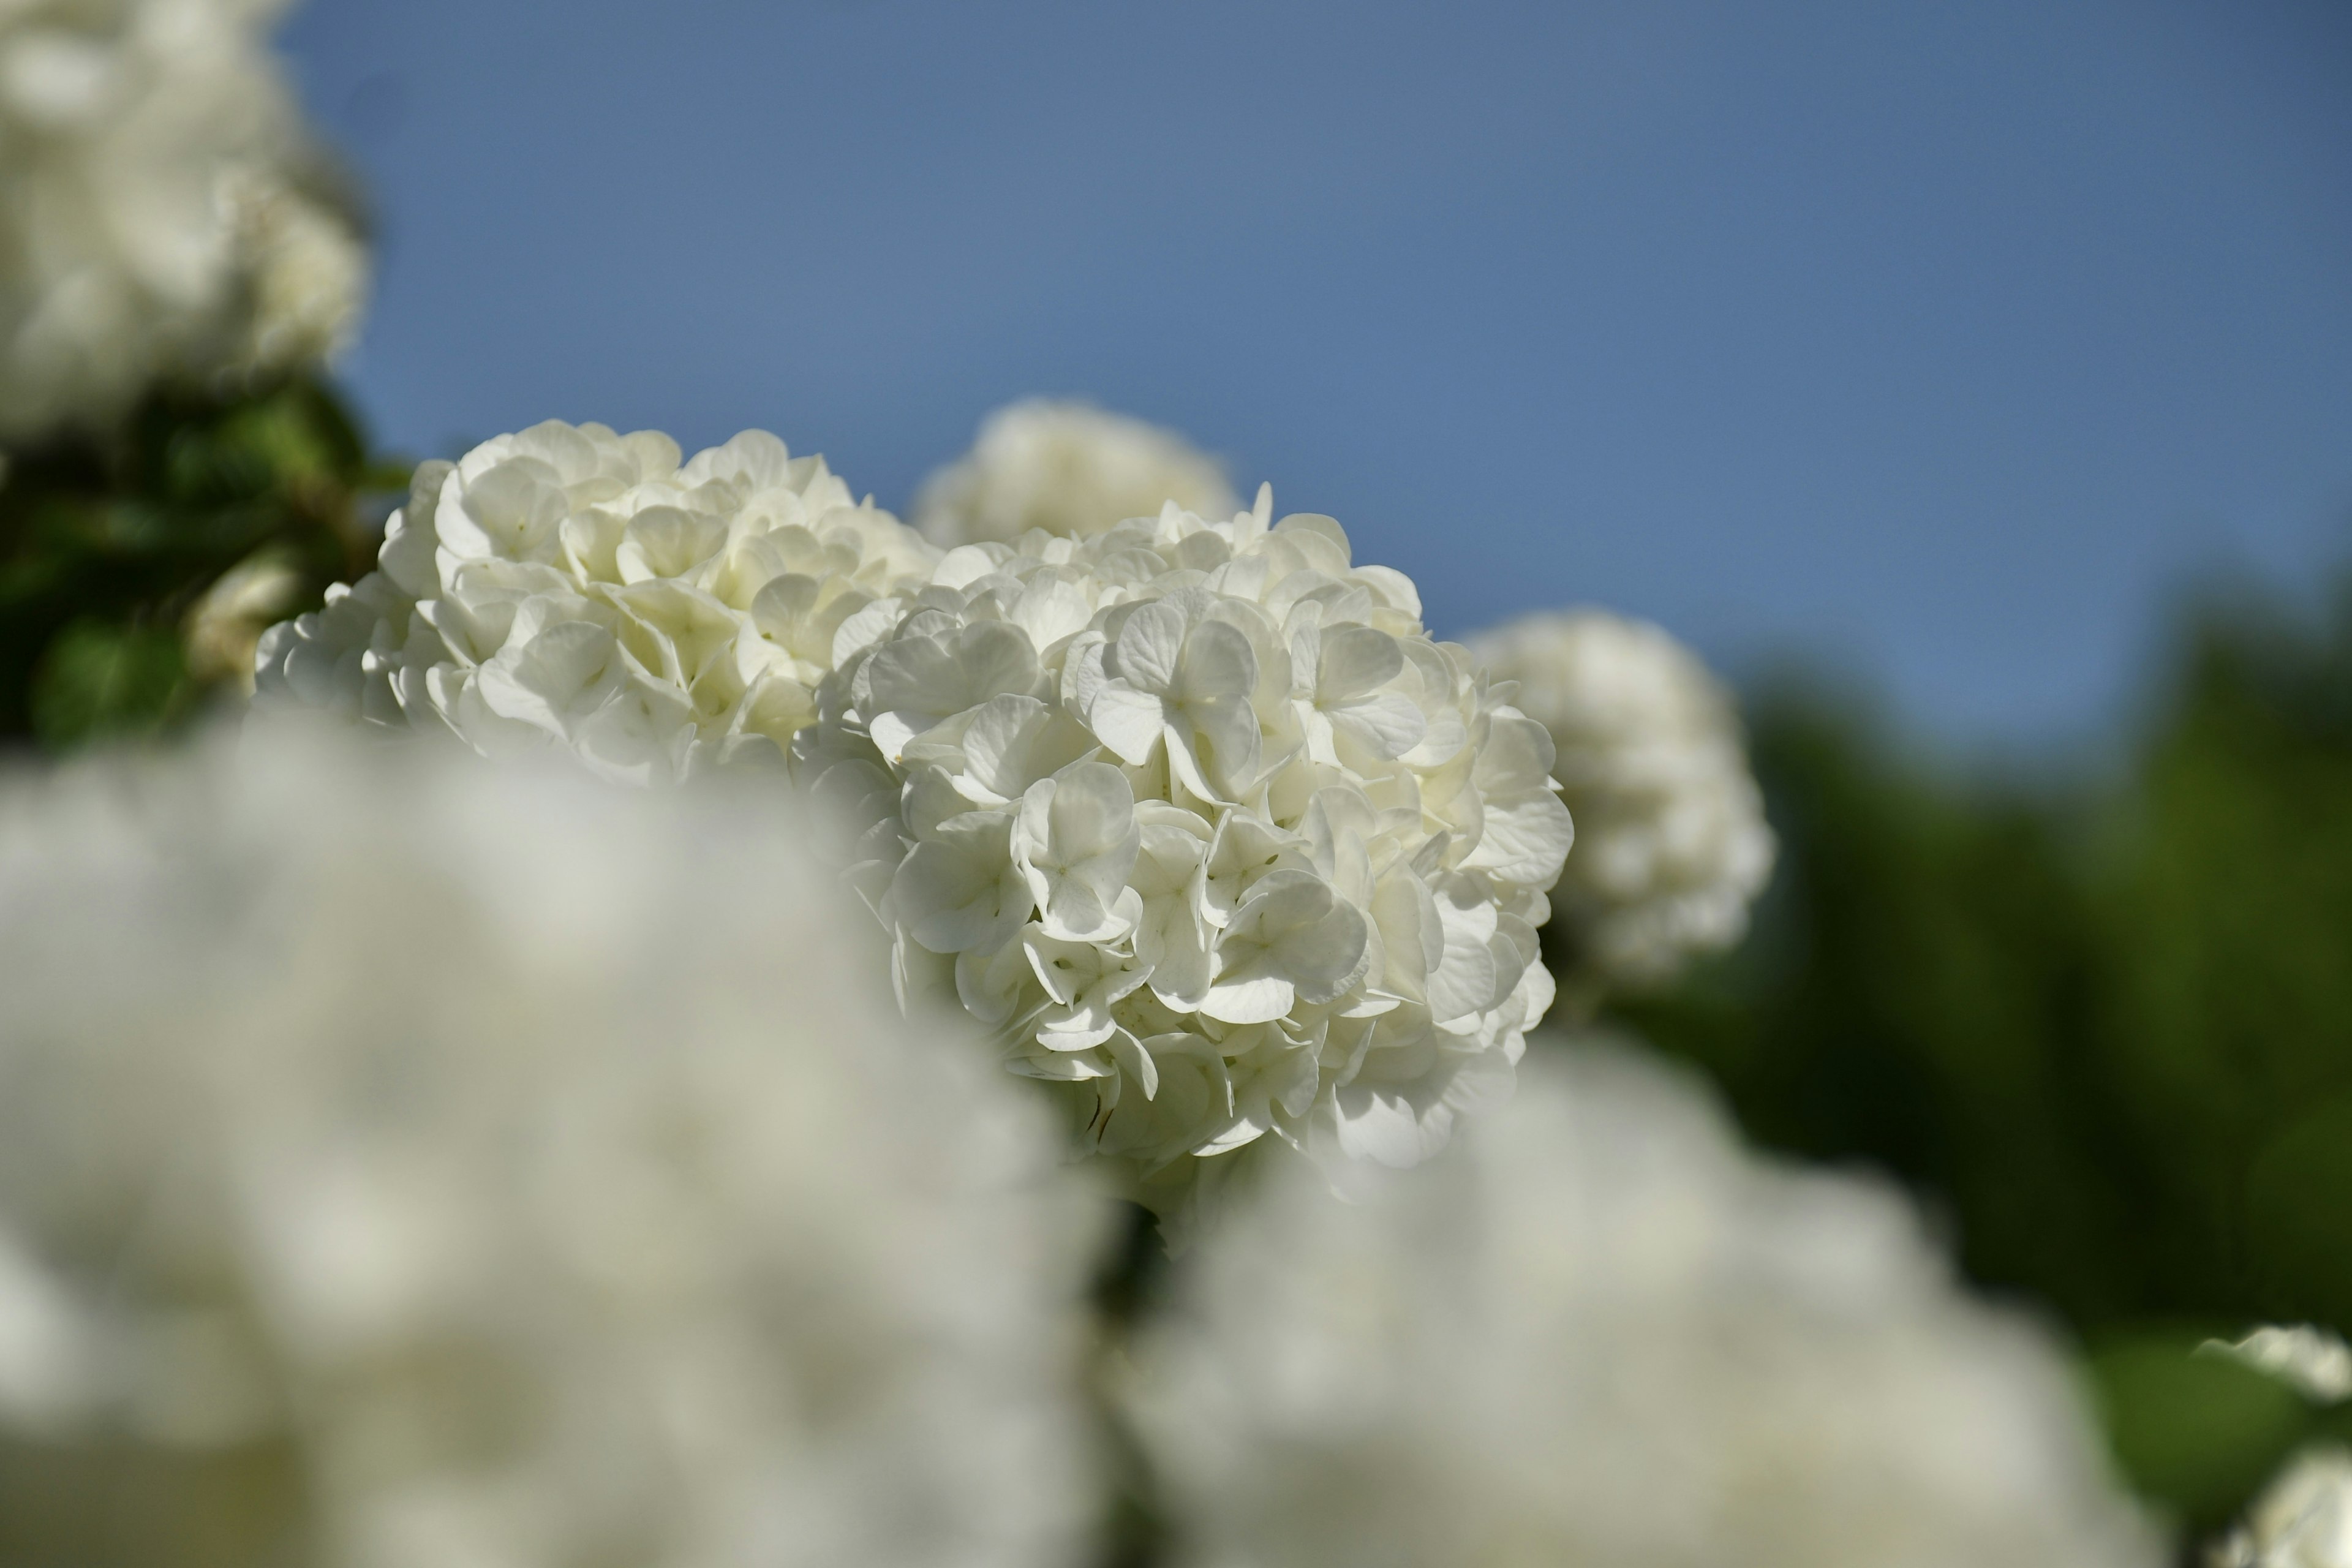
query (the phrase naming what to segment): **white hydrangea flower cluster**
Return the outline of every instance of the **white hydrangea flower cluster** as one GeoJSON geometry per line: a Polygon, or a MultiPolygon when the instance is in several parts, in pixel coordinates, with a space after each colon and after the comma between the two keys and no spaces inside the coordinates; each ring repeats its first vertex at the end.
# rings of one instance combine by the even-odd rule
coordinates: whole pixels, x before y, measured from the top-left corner
{"type": "Polygon", "coordinates": [[[2260,1326],[2237,1342],[2209,1341],[2200,1348],[2204,1352],[2226,1355],[2283,1382],[2311,1401],[2331,1405],[2352,1398],[2352,1346],[2335,1331],[2309,1324],[2260,1326]]]}
{"type": "Polygon", "coordinates": [[[245,172],[224,185],[235,225],[236,248],[247,276],[247,320],[233,367],[254,369],[281,368],[333,362],[355,338],[371,271],[368,254],[346,215],[284,182],[245,172]]]}
{"type": "MultiPolygon", "coordinates": [[[[2322,1441],[2300,1448],[2263,1491],[2240,1522],[2212,1545],[2206,1557],[2212,1568],[2352,1568],[2352,1453],[2340,1443],[2322,1441]]],[[[2334,1405],[2352,1398],[2352,1349],[2338,1333],[2311,1324],[2260,1326],[2239,1342],[2209,1341],[2202,1350],[2229,1356],[2273,1377],[2315,1405],[2334,1405]]]]}
{"type": "Polygon", "coordinates": [[[2315,1445],[2299,1451],[2255,1502],[2243,1522],[2213,1546],[2206,1557],[2211,1568],[2352,1568],[2352,1450],[2333,1443],[2315,1445]]]}
{"type": "Polygon", "coordinates": [[[367,272],[365,253],[344,214],[319,198],[320,165],[265,36],[283,5],[276,0],[23,0],[0,8],[0,439],[17,443],[110,420],[159,377],[295,367],[339,351],[354,331],[367,272]]]}
{"type": "Polygon", "coordinates": [[[1553,995],[1535,937],[1572,829],[1551,781],[1549,736],[1491,692],[1461,648],[1427,637],[1411,581],[1391,569],[1356,564],[1338,523],[1312,514],[1270,521],[1270,490],[1250,510],[1211,522],[1174,506],[1081,542],[1039,534],[952,550],[891,628],[843,663],[795,752],[803,780],[869,814],[856,870],[895,940],[902,985],[950,984],[969,1011],[997,1030],[1012,1069],[1062,1087],[1083,1150],[1126,1166],[1161,1213],[1187,1214],[1202,1170],[1271,1132],[1295,1146],[1406,1166],[1443,1145],[1456,1114],[1507,1090],[1525,1036],[1553,995]]]}
{"type": "Polygon", "coordinates": [[[860,504],[818,457],[793,458],[773,435],[750,430],[685,462],[668,436],[550,422],[481,444],[455,464],[430,461],[417,469],[407,504],[391,520],[376,573],[330,592],[325,608],[267,633],[258,650],[257,701],[331,710],[362,724],[450,733],[487,757],[556,748],[608,779],[642,784],[674,781],[727,762],[782,762],[782,749],[814,714],[814,691],[844,651],[896,624],[901,595],[927,577],[940,552],[868,500],[860,504]]]}
{"type": "Polygon", "coordinates": [[[1188,1568],[1281,1568],[1345,1563],[1479,1568],[1572,1563],[1629,1568],[2157,1568],[2162,1553],[2116,1485],[2065,1363],[2031,1325],[1963,1296],[1904,1204],[1874,1183],[1779,1170],[1746,1153],[1716,1108],[1655,1064],[1551,1047],[1528,1061],[1515,1102],[1411,1178],[1368,1181],[1345,1203],[1313,1178],[1271,1182],[1202,1245],[1184,1295],[1139,1345],[1133,1402],[1188,1568]]]}
{"type": "Polygon", "coordinates": [[[1095,1490],[1076,1391],[1081,1303],[1098,1205],[1065,1185],[1045,1110],[958,1039],[951,1017],[899,1018],[866,921],[794,842],[808,830],[769,793],[663,800],[423,747],[318,750],[269,732],[154,768],[91,767],[0,796],[0,1559],[80,1563],[511,1564],[1056,1564],[1084,1547],[1095,1490]]]}
{"type": "Polygon", "coordinates": [[[1103,532],[1130,518],[1157,516],[1166,501],[1201,516],[1227,517],[1240,506],[1221,465],[1171,430],[1077,402],[1030,399],[1003,407],[986,419],[970,453],[927,480],[918,498],[913,521],[924,533],[946,547],[985,542],[1014,542],[1033,528],[1058,536],[1082,538],[1103,532]]]}
{"type": "Polygon", "coordinates": [[[1696,658],[1661,628],[1599,611],[1532,615],[1468,640],[1491,679],[1517,683],[1517,705],[1549,730],[1557,749],[1556,771],[1578,829],[1577,845],[1553,893],[1557,915],[1596,986],[1649,984],[1667,976],[1693,953],[1728,947],[1746,931],[1748,907],[1769,876],[1777,850],[1746,755],[1734,702],[1696,658]]]}

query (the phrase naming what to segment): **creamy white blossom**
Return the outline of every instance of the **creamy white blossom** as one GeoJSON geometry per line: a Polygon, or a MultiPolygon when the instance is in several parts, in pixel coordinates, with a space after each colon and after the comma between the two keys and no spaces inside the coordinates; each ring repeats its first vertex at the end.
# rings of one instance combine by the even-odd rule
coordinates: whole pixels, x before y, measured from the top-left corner
{"type": "Polygon", "coordinates": [[[225,184],[240,265],[245,268],[247,311],[232,367],[264,369],[331,363],[350,347],[357,332],[370,273],[369,255],[347,215],[284,182],[249,172],[225,184]]]}
{"type": "Polygon", "coordinates": [[[2323,1442],[2301,1450],[2256,1500],[2244,1521],[2211,1549],[2206,1559],[2212,1568],[2352,1568],[2352,1452],[2339,1444],[2323,1442]]]}
{"type": "Polygon", "coordinates": [[[984,420],[971,451],[927,479],[916,504],[914,522],[926,534],[946,547],[988,541],[1013,542],[1033,529],[1074,539],[1100,533],[1132,517],[1156,517],[1168,500],[1198,516],[1228,516],[1239,506],[1222,465],[1170,430],[1077,402],[1031,399],[1001,408],[984,420]]]}
{"type": "Polygon", "coordinates": [[[326,184],[266,34],[283,5],[274,0],[20,0],[0,7],[0,440],[37,440],[64,426],[104,424],[159,378],[294,367],[336,353],[352,335],[365,284],[366,257],[347,216],[318,195],[326,184]]]}
{"type": "Polygon", "coordinates": [[[550,422],[479,445],[457,463],[429,462],[417,468],[407,504],[391,519],[376,573],[330,591],[324,609],[272,629],[260,645],[257,696],[264,703],[327,709],[363,724],[453,734],[484,756],[556,749],[615,782],[665,783],[729,762],[783,762],[781,749],[814,714],[814,689],[844,651],[896,621],[899,596],[924,579],[940,552],[869,501],[860,504],[818,457],[793,458],[773,435],[750,430],[685,462],[668,436],[550,422]]]}
{"type": "Polygon", "coordinates": [[[258,638],[296,602],[302,586],[301,577],[292,565],[274,553],[263,552],[240,563],[220,575],[192,607],[185,620],[184,643],[189,673],[201,682],[221,682],[248,696],[252,690],[258,638]]]}
{"type": "Polygon", "coordinates": [[[2323,1404],[2336,1404],[2352,1397],[2352,1348],[2335,1331],[2309,1324],[2261,1326],[2238,1342],[2209,1341],[2200,1348],[2204,1352],[2225,1355],[2267,1373],[2292,1387],[2306,1398],[2323,1404]]]}
{"type": "Polygon", "coordinates": [[[804,826],[768,792],[654,800],[557,771],[488,768],[452,749],[309,747],[268,732],[178,763],[95,767],[0,788],[0,1556],[11,1562],[384,1565],[1055,1564],[1083,1544],[1092,1497],[1073,1384],[1095,1205],[1065,1188],[1048,1116],[936,1017],[899,1018],[865,917],[797,853],[804,826]]]}
{"type": "MultiPolygon", "coordinates": [[[[2298,1450],[2266,1487],[2242,1521],[2210,1549],[2207,1558],[2212,1568],[2352,1568],[2352,1451],[2336,1442],[2316,1442],[2298,1450]]],[[[2238,1342],[2208,1341],[2201,1351],[2231,1358],[2273,1376],[2315,1404],[2330,1406],[2352,1398],[2352,1348],[2335,1331],[2308,1324],[2260,1326],[2238,1342]]]]}
{"type": "Polygon", "coordinates": [[[1557,751],[1556,773],[1577,826],[1577,844],[1552,894],[1556,914],[1594,985],[1651,983],[1670,973],[1692,953],[1730,946],[1745,932],[1749,905],[1769,876],[1776,847],[1747,761],[1734,701],[1694,655],[1661,628],[1601,611],[1531,615],[1469,640],[1473,654],[1493,680],[1517,682],[1516,704],[1550,731],[1557,751]]]}
{"type": "Polygon", "coordinates": [[[1012,1070],[1056,1085],[1084,1151],[1123,1165],[1161,1212],[1187,1212],[1200,1177],[1221,1183],[1232,1153],[1267,1134],[1316,1152],[1409,1166],[1444,1143],[1456,1116],[1507,1092],[1525,1035],[1553,994],[1535,937],[1571,829],[1551,781],[1549,736],[1488,689],[1462,649],[1427,637],[1411,581],[1388,568],[1356,565],[1337,522],[1306,514],[1272,521],[1265,490],[1254,510],[1210,522],[1175,506],[1079,542],[1040,534],[954,549],[872,645],[849,656],[824,689],[825,714],[796,742],[797,770],[812,789],[866,813],[852,869],[895,937],[901,985],[947,987],[996,1033],[1012,1070]]]}
{"type": "Polygon", "coordinates": [[[1744,1151],[1715,1106],[1654,1061],[1551,1045],[1530,1056],[1515,1101],[1410,1177],[1359,1173],[1349,1202],[1299,1163],[1234,1211],[1192,1256],[1178,1298],[1139,1344],[1133,1402],[1188,1568],[1608,1566],[1615,1568],[2156,1568],[2160,1555],[2114,1483],[2066,1364],[2032,1324],[1964,1296],[1905,1203],[1877,1184],[1765,1164],[1744,1151]]]}

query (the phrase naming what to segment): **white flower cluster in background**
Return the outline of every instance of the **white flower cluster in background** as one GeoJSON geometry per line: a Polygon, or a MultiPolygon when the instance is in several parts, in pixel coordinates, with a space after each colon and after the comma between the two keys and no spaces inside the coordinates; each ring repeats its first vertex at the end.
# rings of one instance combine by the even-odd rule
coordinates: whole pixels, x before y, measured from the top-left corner
{"type": "Polygon", "coordinates": [[[2203,1348],[2207,1352],[2225,1355],[2273,1376],[2313,1402],[2334,1405],[2352,1398],[2352,1348],[2336,1332],[2309,1324],[2260,1326],[2237,1342],[2209,1341],[2203,1348]]]}
{"type": "Polygon", "coordinates": [[[923,532],[946,547],[989,541],[1014,542],[1033,528],[1063,537],[1091,537],[1131,518],[1156,517],[1168,500],[1199,516],[1229,516],[1239,505],[1222,466],[1175,432],[1081,403],[1032,398],[1000,409],[984,421],[971,451],[926,481],[917,502],[913,521],[923,532]]]}
{"type": "Polygon", "coordinates": [[[1618,1568],[2156,1568],[2160,1553],[2113,1481],[2064,1361],[2032,1326],[1964,1297],[1903,1203],[1874,1184],[1777,1169],[1744,1152],[1717,1110],[1682,1080],[1639,1058],[1550,1049],[1527,1066],[1517,1099],[1411,1178],[1364,1181],[1349,1204],[1306,1172],[1272,1183],[1198,1250],[1189,1290],[1139,1349],[1135,1406],[1186,1568],[1281,1568],[1337,1563],[1445,1568],[1604,1563],[1618,1568]]]}
{"type": "Polygon", "coordinates": [[[793,458],[776,437],[752,430],[686,460],[667,435],[550,422],[481,444],[457,461],[422,464],[406,505],[392,518],[376,571],[353,586],[331,588],[325,609],[270,630],[259,647],[258,700],[328,710],[364,724],[451,733],[486,757],[558,749],[607,779],[643,784],[676,780],[733,760],[782,763],[782,749],[814,714],[814,690],[845,651],[897,623],[900,595],[927,576],[940,552],[868,501],[861,505],[818,457],[793,458]]]}
{"type": "Polygon", "coordinates": [[[2244,1520],[2208,1553],[2210,1568],[2352,1568],[2352,1451],[2336,1443],[2313,1445],[2299,1451],[2256,1500],[2244,1520]]]}
{"type": "MultiPolygon", "coordinates": [[[[2241,1522],[2213,1545],[2207,1557],[2212,1568],[2352,1568],[2352,1453],[2340,1443],[2322,1441],[2300,1448],[2263,1490],[2241,1522]]],[[[2230,1356],[2270,1375],[2317,1405],[2334,1405],[2352,1398],[2352,1347],[2333,1331],[2303,1325],[2263,1325],[2235,1343],[2208,1341],[2205,1351],[2230,1356]]]]}
{"type": "Polygon", "coordinates": [[[299,598],[302,584],[299,574],[278,555],[266,552],[232,566],[215,580],[189,610],[184,624],[185,655],[190,674],[200,681],[223,683],[248,697],[253,690],[257,643],[269,626],[278,621],[299,598]]]}
{"type": "Polygon", "coordinates": [[[770,795],[658,800],[535,769],[490,770],[452,750],[334,747],[266,734],[160,764],[89,767],[0,794],[0,1559],[93,1564],[736,1564],[1053,1565],[1083,1545],[1095,1495],[1072,1386],[1096,1205],[1062,1186],[1045,1114],[939,1017],[898,1018],[866,918],[799,856],[803,826],[770,795]]]}
{"type": "Polygon", "coordinates": [[[367,276],[366,255],[345,214],[320,197],[320,166],[266,37],[282,5],[270,0],[20,0],[0,8],[0,440],[36,441],[66,426],[103,425],[159,378],[297,367],[336,353],[353,334],[367,276]]]}
{"type": "Polygon", "coordinates": [[[1657,626],[1590,610],[1530,616],[1470,639],[1471,651],[1493,680],[1517,682],[1516,704],[1549,731],[1557,750],[1556,773],[1577,826],[1577,845],[1553,893],[1555,914],[1596,986],[1650,984],[1668,976],[1693,953],[1729,947],[1746,932],[1748,907],[1769,877],[1776,853],[1730,697],[1693,654],[1657,626]]]}
{"type": "Polygon", "coordinates": [[[1176,507],[1079,542],[1041,534],[950,551],[895,625],[844,663],[824,693],[828,710],[795,746],[803,780],[868,815],[856,868],[895,938],[902,985],[945,985],[997,1033],[1013,1070],[1061,1086],[1083,1149],[1125,1165],[1161,1213],[1184,1213],[1201,1169],[1272,1132],[1294,1145],[1406,1166],[1443,1145],[1458,1113],[1507,1092],[1524,1036],[1553,995],[1535,937],[1570,835],[1544,731],[1490,693],[1462,648],[1427,637],[1411,581],[1391,569],[1355,565],[1339,525],[1319,515],[1270,520],[1270,492],[1252,510],[1211,522],[1176,507]]]}
{"type": "Polygon", "coordinates": [[[355,340],[369,279],[369,257],[346,214],[279,180],[247,170],[224,184],[225,198],[234,219],[236,252],[247,279],[245,330],[230,368],[280,369],[332,362],[355,340]]]}

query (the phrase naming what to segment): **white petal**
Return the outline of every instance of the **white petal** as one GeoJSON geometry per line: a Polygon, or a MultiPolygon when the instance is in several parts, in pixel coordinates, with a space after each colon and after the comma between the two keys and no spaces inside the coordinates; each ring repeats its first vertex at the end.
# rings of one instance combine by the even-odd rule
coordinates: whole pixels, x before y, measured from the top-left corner
{"type": "Polygon", "coordinates": [[[1165,731],[1165,711],[1160,699],[1119,679],[1105,682],[1096,692],[1086,722],[1102,742],[1130,765],[1140,766],[1148,762],[1165,731]]]}
{"type": "Polygon", "coordinates": [[[1385,691],[1330,710],[1329,721],[1376,757],[1385,760],[1400,758],[1422,742],[1429,725],[1418,705],[1402,692],[1385,691]]]}
{"type": "Polygon", "coordinates": [[[1396,638],[1369,626],[1343,626],[1326,631],[1320,638],[1316,689],[1318,700],[1328,704],[1361,696],[1396,679],[1403,671],[1404,657],[1396,638]]]}
{"type": "Polygon", "coordinates": [[[1180,658],[1186,649],[1186,620],[1180,606],[1164,600],[1141,605],[1127,617],[1115,644],[1115,673],[1143,690],[1158,693],[1169,692],[1175,684],[1180,658]]]}
{"type": "Polygon", "coordinates": [[[1238,698],[1247,702],[1258,680],[1258,660],[1248,637],[1236,627],[1219,621],[1198,626],[1184,641],[1177,678],[1179,699],[1188,706],[1224,699],[1238,698]]]}

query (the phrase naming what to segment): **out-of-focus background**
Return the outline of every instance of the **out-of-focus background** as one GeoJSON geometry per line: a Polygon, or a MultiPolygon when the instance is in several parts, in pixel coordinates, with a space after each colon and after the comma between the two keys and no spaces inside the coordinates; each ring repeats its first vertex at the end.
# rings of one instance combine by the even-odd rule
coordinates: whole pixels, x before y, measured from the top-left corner
{"type": "MultiPolygon", "coordinates": [[[[1712,846],[1713,921],[1652,970],[1587,984],[1599,947],[1571,911],[1544,931],[1569,993],[1554,1021],[1641,1039],[1689,1066],[1771,1154],[1895,1177],[1927,1209],[1972,1285],[2044,1321],[2082,1357],[2125,1474],[2189,1544],[2229,1525],[2294,1452],[2340,1455],[2339,1508],[2352,1520],[2352,1361],[2323,1401],[2198,1347],[2264,1323],[2352,1327],[2352,10],[2320,0],[2121,0],[1933,7],[1852,3],[1091,6],[1070,0],[680,0],[657,9],[595,0],[309,0],[277,36],[313,142],[241,5],[213,6],[218,57],[176,47],[205,6],[0,10],[0,748],[150,737],[243,700],[261,633],[367,571],[411,465],[549,418],[667,429],[689,449],[761,426],[903,513],[992,408],[1032,395],[1083,399],[1178,430],[1286,510],[1336,514],[1366,561],[1408,573],[1441,637],[1584,603],[1657,622],[1700,652],[1740,699],[1745,758],[1703,670],[1620,676],[1617,746],[1636,837],[1693,799],[1746,830],[1712,846]]],[[[1581,840],[1557,907],[1610,826],[1578,796],[1581,840]]],[[[1666,647],[1619,625],[1590,646],[1666,647]]]]}
{"type": "Polygon", "coordinates": [[[352,374],[361,404],[393,447],[427,456],[550,416],[668,428],[691,448],[756,423],[900,508],[988,407],[1032,394],[1079,395],[1182,429],[1288,507],[1338,515],[1369,557],[1410,572],[1445,636],[1536,607],[1590,598],[1654,618],[1736,669],[1796,647],[1870,679],[1937,736],[2037,744],[2112,729],[2156,640],[2160,605],[2186,577],[2235,563],[2304,580],[2345,547],[2352,470],[2352,13],[2324,0],[2125,0],[1934,7],[1818,0],[1760,8],[1717,3],[1090,6],[1073,0],[687,0],[656,8],[597,0],[313,0],[284,35],[307,105],[364,174],[380,225],[379,287],[352,374]]]}

